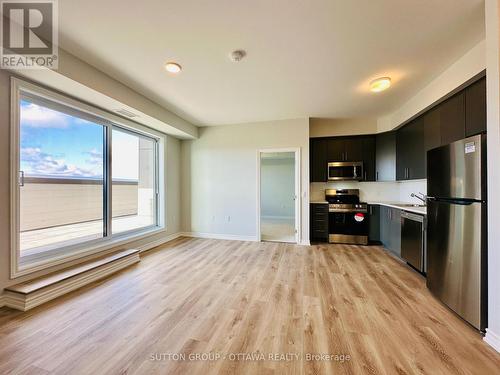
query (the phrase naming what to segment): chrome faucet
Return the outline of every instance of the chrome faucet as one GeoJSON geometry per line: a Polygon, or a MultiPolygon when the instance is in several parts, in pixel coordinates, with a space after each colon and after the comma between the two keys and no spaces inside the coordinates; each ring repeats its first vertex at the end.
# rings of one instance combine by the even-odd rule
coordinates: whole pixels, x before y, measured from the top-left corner
{"type": "Polygon", "coordinates": [[[412,192],[410,196],[414,198],[416,198],[422,201],[425,206],[427,200],[427,196],[424,194],[420,192],[417,194],[413,193],[412,192]]]}

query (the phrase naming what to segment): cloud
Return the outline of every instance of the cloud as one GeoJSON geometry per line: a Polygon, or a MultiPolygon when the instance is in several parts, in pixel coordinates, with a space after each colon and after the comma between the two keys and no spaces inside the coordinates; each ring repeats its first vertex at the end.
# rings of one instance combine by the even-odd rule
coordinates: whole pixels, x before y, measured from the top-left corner
{"type": "Polygon", "coordinates": [[[103,164],[103,152],[94,148],[89,151],[84,153],[90,157],[85,161],[89,164],[93,165],[102,166],[103,164]]]}
{"type": "Polygon", "coordinates": [[[23,168],[26,168],[25,173],[29,175],[58,176],[65,177],[102,177],[102,169],[100,168],[89,169],[78,167],[73,164],[68,164],[64,159],[55,157],[47,153],[43,152],[40,148],[34,147],[21,148],[21,161],[23,164],[23,168]]]}
{"type": "Polygon", "coordinates": [[[68,115],[32,103],[26,104],[23,103],[21,107],[20,116],[21,124],[23,127],[40,128],[56,128],[63,129],[69,127],[68,115]]]}

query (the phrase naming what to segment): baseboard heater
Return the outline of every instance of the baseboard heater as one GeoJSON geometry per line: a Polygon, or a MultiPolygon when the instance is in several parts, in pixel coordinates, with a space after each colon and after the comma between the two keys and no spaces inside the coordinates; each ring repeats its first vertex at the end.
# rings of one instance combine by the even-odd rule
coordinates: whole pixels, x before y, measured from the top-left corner
{"type": "Polygon", "coordinates": [[[106,277],[131,265],[140,261],[139,250],[133,249],[118,252],[102,258],[53,273],[36,279],[11,286],[6,288],[3,295],[3,304],[8,307],[22,311],[26,311],[98,280],[106,277]]]}

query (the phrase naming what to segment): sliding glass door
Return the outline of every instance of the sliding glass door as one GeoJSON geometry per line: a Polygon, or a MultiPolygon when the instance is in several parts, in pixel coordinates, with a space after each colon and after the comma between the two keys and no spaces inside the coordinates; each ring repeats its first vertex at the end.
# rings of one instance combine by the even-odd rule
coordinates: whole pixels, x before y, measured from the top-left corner
{"type": "Polygon", "coordinates": [[[16,125],[14,135],[17,159],[13,165],[17,174],[12,184],[15,189],[13,223],[18,235],[13,244],[16,250],[16,264],[23,266],[94,249],[107,246],[115,241],[131,238],[160,228],[159,199],[159,145],[160,137],[139,126],[125,126],[90,112],[88,106],[82,105],[82,110],[72,100],[70,106],[61,100],[52,100],[45,95],[37,95],[30,91],[19,90],[17,96],[16,125]]]}
{"type": "Polygon", "coordinates": [[[122,129],[114,128],[112,132],[112,228],[113,234],[126,232],[156,225],[157,188],[156,167],[156,141],[151,138],[129,132],[122,129]]]}
{"type": "Polygon", "coordinates": [[[105,232],[104,213],[104,151],[106,127],[79,116],[75,113],[64,112],[61,107],[51,105],[24,96],[20,103],[20,143],[19,156],[20,160],[19,185],[20,209],[19,213],[20,225],[20,246],[21,256],[45,251],[57,247],[102,238],[105,232]]]}

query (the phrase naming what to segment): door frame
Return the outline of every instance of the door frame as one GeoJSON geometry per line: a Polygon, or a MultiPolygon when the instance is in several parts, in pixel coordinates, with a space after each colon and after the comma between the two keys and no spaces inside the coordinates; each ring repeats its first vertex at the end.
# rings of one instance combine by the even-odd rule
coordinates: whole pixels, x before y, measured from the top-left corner
{"type": "Polygon", "coordinates": [[[300,147],[290,147],[288,148],[281,148],[259,149],[257,151],[257,182],[256,189],[257,195],[256,206],[257,218],[256,222],[257,228],[257,233],[256,238],[258,242],[262,242],[261,233],[261,153],[294,153],[295,157],[295,232],[295,243],[300,244],[302,239],[302,205],[301,182],[301,151],[300,147]]]}

